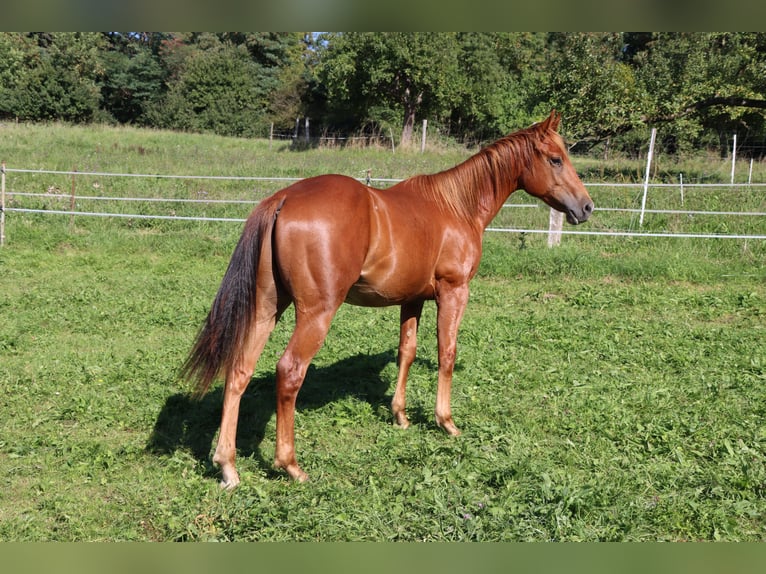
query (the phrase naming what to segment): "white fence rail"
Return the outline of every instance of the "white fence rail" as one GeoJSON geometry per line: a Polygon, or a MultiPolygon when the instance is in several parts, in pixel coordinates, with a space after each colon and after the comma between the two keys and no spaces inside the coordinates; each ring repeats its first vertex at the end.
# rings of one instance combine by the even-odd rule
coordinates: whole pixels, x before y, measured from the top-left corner
{"type": "MultiPolygon", "coordinates": [[[[126,178],[229,181],[256,182],[275,182],[283,186],[302,178],[282,177],[140,174],[86,171],[67,171],[6,168],[3,163],[2,172],[2,197],[0,203],[0,242],[5,239],[4,222],[7,213],[30,213],[87,217],[100,217],[189,221],[228,222],[242,223],[245,218],[231,217],[190,216],[90,211],[75,209],[77,202],[128,202],[213,205],[220,204],[257,204],[257,199],[172,198],[152,197],[134,197],[75,194],[75,178],[86,176],[105,178],[126,178]],[[64,176],[72,176],[72,194],[6,190],[6,174],[24,174],[64,176]],[[16,198],[69,200],[69,209],[44,209],[18,206],[16,198]],[[7,198],[14,198],[12,205],[6,205],[7,198]]],[[[548,228],[525,228],[494,226],[488,227],[487,232],[549,234],[549,244],[557,244],[562,235],[584,235],[589,236],[741,239],[766,240],[766,222],[753,233],[714,233],[700,232],[642,231],[631,229],[560,229],[560,218],[551,217],[548,228]]],[[[647,209],[645,194],[639,208],[632,206],[596,207],[595,212],[636,214],[640,216],[639,227],[643,227],[644,215],[738,217],[754,218],[766,216],[766,202],[757,203],[762,208],[751,211],[684,209],[647,209]]],[[[766,195],[766,184],[703,184],[685,183],[680,184],[622,183],[586,183],[586,187],[595,190],[602,188],[618,189],[631,188],[638,190],[680,190],[680,203],[684,204],[684,194],[696,189],[747,189],[750,193],[766,195]]],[[[400,179],[382,178],[372,178],[356,178],[370,185],[382,186],[397,183],[400,179]]],[[[508,203],[503,207],[507,209],[524,208],[538,209],[543,206],[539,203],[508,203]]]]}

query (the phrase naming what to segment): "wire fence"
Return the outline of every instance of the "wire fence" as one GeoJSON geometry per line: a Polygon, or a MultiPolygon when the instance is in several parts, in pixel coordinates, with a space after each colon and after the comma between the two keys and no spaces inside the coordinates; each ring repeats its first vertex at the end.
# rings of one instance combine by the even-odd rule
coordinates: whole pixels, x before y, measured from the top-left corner
{"type": "MultiPolygon", "coordinates": [[[[262,199],[278,189],[301,179],[297,177],[279,177],[149,174],[7,168],[2,166],[2,203],[0,207],[0,238],[5,239],[4,226],[6,216],[14,213],[144,220],[219,222],[243,223],[247,218],[247,212],[262,199]],[[238,185],[234,190],[189,190],[188,185],[169,189],[162,187],[162,182],[198,182],[203,180],[220,185],[238,185]],[[113,194],[103,193],[105,180],[136,181],[143,180],[141,193],[127,185],[110,185],[113,194]],[[57,178],[57,186],[39,181],[41,175],[57,178]],[[70,193],[63,192],[63,177],[68,179],[70,193]],[[6,178],[15,173],[12,187],[7,185],[6,178]],[[116,208],[122,205],[133,205],[134,209],[116,208]]],[[[553,229],[549,212],[540,202],[524,194],[513,194],[486,232],[499,233],[548,234],[592,236],[766,240],[766,184],[657,183],[647,185],[651,191],[648,202],[640,200],[646,183],[585,183],[597,206],[588,229],[553,229]]],[[[402,180],[390,178],[372,178],[368,173],[366,178],[355,178],[369,185],[385,187],[402,180]]]]}

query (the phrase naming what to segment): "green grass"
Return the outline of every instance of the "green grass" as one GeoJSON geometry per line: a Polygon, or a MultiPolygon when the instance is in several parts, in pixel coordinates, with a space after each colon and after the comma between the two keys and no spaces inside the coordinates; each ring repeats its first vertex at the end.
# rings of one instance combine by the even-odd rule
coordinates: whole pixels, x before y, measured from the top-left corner
{"type": "MultiPolygon", "coordinates": [[[[418,355],[408,385],[408,410],[413,426],[405,432],[393,426],[388,408],[396,377],[398,310],[342,307],[300,393],[296,418],[297,457],[313,480],[297,485],[270,468],[275,446],[273,368],[291,332],[289,313],[272,336],[243,401],[238,441],[241,484],[234,492],[222,492],[210,457],[220,416],[221,385],[197,402],[176,375],[213,297],[239,233],[238,224],[152,221],[142,223],[80,217],[71,228],[67,217],[8,214],[8,244],[0,252],[0,540],[480,540],[491,541],[564,540],[764,540],[766,536],[766,247],[759,241],[565,237],[561,248],[546,249],[544,237],[487,233],[484,258],[461,329],[452,408],[462,436],[449,438],[433,423],[436,373],[435,308],[427,304],[421,326],[418,355]]],[[[158,172],[204,171],[239,145],[267,153],[268,143],[214,140],[222,155],[203,136],[96,130],[75,129],[71,138],[120,140],[171,138],[206,166],[182,152],[166,165],[135,165],[158,172]]],[[[304,155],[283,150],[279,170],[352,171],[360,156],[391,152],[311,150],[304,155]]],[[[44,142],[44,129],[17,150],[49,149],[62,168],[91,153],[93,139],[79,148],[56,126],[57,146],[44,142]]],[[[99,167],[113,172],[119,168],[117,154],[99,167]]],[[[446,157],[435,155],[432,160],[435,171],[446,157]]],[[[401,154],[403,164],[423,160],[401,154]]]]}

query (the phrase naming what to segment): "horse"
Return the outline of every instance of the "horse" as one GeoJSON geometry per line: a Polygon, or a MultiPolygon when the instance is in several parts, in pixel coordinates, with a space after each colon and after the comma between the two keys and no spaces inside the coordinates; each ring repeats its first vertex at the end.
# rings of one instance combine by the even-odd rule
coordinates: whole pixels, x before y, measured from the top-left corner
{"type": "Polygon", "coordinates": [[[205,321],[182,368],[182,376],[196,384],[196,394],[201,397],[220,374],[225,378],[220,430],[213,462],[221,467],[221,487],[231,489],[241,482],[235,465],[236,433],[241,397],[250,381],[257,361],[274,327],[291,303],[295,308],[295,325],[290,339],[276,366],[276,438],[274,468],[284,470],[294,480],[302,482],[309,478],[297,462],[294,441],[294,419],[296,398],[313,357],[322,346],[335,313],[343,303],[375,307],[400,305],[400,331],[397,381],[391,405],[394,423],[405,429],[410,424],[405,411],[405,390],[409,370],[415,358],[419,321],[425,300],[434,300],[437,307],[438,383],[434,413],[436,423],[450,435],[461,434],[452,417],[450,399],[458,329],[469,297],[469,283],[477,271],[481,257],[483,232],[513,191],[522,189],[564,214],[571,225],[587,221],[595,206],[569,159],[563,139],[558,133],[561,116],[554,109],[547,119],[497,140],[456,166],[436,174],[416,175],[382,191],[343,175],[327,174],[300,180],[259,203],[249,215],[205,321]]]}

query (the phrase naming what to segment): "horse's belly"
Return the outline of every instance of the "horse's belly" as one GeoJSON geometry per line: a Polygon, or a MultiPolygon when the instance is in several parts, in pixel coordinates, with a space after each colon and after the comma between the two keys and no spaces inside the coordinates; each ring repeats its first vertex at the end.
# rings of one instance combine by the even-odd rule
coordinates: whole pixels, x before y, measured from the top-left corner
{"type": "Polygon", "coordinates": [[[423,287],[377,284],[368,282],[364,278],[360,278],[351,288],[346,295],[345,302],[353,305],[369,307],[381,307],[402,304],[412,300],[433,298],[433,290],[427,286],[423,287]]]}
{"type": "Polygon", "coordinates": [[[345,302],[353,305],[367,307],[382,307],[396,304],[396,302],[373,292],[366,292],[352,288],[348,293],[346,297],[345,302]]]}

